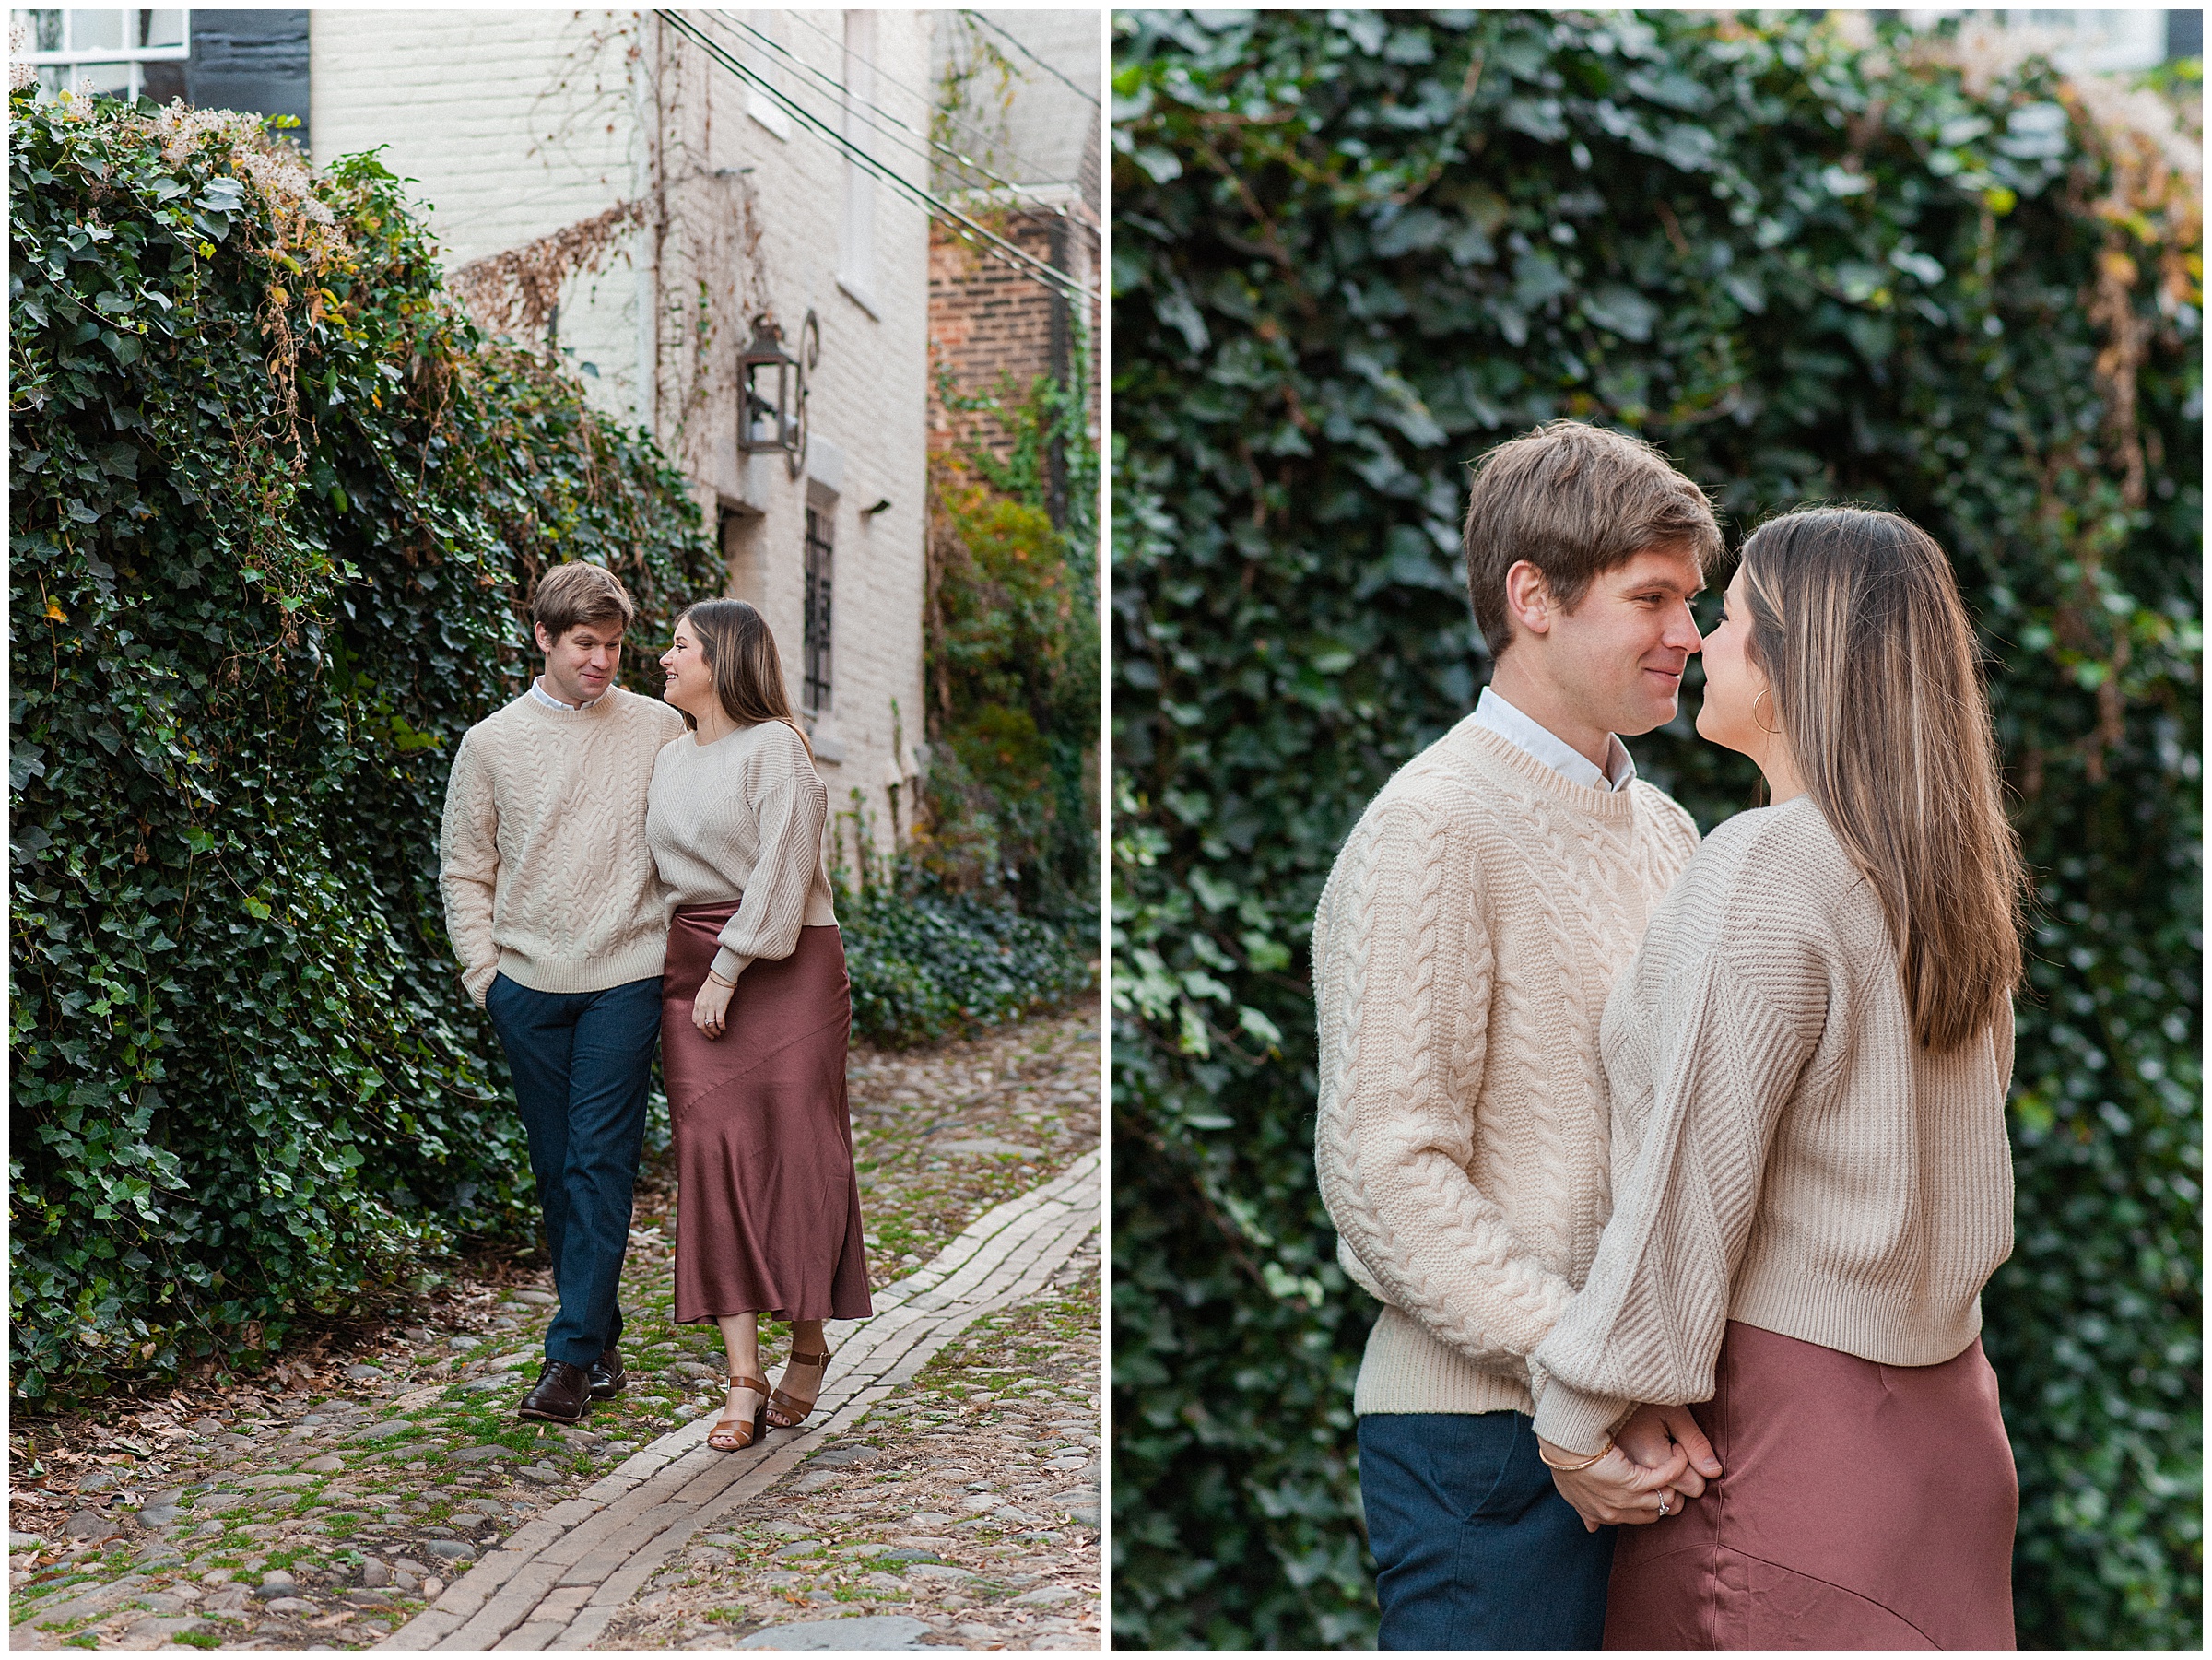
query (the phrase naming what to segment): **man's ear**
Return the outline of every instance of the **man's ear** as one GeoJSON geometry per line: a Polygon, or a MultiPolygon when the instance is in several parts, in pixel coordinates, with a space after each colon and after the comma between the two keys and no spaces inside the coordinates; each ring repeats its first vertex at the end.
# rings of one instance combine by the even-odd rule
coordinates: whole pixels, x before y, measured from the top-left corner
{"type": "Polygon", "coordinates": [[[534,631],[535,642],[540,652],[549,654],[554,651],[557,642],[549,634],[542,623],[534,623],[534,631]]]}
{"type": "Polygon", "coordinates": [[[1505,578],[1508,614],[1532,633],[1541,635],[1548,633],[1557,603],[1544,572],[1531,561],[1517,560],[1510,567],[1505,578]]]}

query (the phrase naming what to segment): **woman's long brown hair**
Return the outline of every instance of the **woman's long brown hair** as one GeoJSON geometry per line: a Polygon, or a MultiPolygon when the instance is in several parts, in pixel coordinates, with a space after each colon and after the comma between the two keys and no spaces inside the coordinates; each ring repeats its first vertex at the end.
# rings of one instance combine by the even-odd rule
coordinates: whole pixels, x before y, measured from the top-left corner
{"type": "Polygon", "coordinates": [[[1899,960],[1916,1041],[1941,1053],[1983,1032],[2006,1009],[2022,974],[2023,866],[2017,837],[2005,813],[1980,652],[1947,557],[1927,533],[1896,513],[1849,507],[1802,508],[1761,525],[1740,550],[1751,619],[1750,655],[1769,677],[1772,706],[1806,790],[1878,897],[1899,960]]]}
{"type": "MultiPolygon", "coordinates": [[[[715,598],[692,605],[677,618],[678,626],[688,625],[699,642],[721,705],[732,720],[744,726],[780,720],[798,733],[811,760],[811,746],[790,704],[778,652],[771,631],[757,609],[745,601],[715,598]]],[[[683,717],[688,727],[696,729],[696,720],[687,712],[683,717]]]]}

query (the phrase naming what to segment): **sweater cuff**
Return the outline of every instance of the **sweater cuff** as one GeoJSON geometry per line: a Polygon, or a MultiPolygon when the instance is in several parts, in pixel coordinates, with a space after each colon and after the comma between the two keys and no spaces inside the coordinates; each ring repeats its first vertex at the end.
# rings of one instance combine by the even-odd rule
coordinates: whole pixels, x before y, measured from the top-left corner
{"type": "Polygon", "coordinates": [[[1617,1397],[1583,1392],[1552,1376],[1544,1381],[1535,1404],[1534,1426],[1536,1435],[1567,1452],[1581,1455],[1595,1454],[1605,1445],[1608,1434],[1630,1415],[1637,1403],[1617,1397]]]}
{"type": "Polygon", "coordinates": [[[755,958],[736,953],[725,946],[719,949],[710,968],[711,973],[734,983],[755,958]]]}
{"type": "Polygon", "coordinates": [[[496,960],[477,969],[463,971],[463,983],[477,1007],[485,1007],[488,990],[498,975],[498,964],[496,960]]]}

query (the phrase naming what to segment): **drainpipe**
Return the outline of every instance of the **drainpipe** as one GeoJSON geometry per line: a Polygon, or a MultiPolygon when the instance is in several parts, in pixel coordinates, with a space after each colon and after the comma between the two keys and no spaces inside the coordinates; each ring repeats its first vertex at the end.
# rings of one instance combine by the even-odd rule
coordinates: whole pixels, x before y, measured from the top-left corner
{"type": "MultiPolygon", "coordinates": [[[[1051,372],[1065,396],[1073,395],[1071,300],[1057,285],[1051,291],[1050,335],[1051,372]]],[[[1050,518],[1056,528],[1065,529],[1068,516],[1066,457],[1064,441],[1055,438],[1047,450],[1047,500],[1050,518]]],[[[1064,206],[1050,221],[1048,257],[1055,269],[1070,271],[1070,216],[1064,206]]]]}

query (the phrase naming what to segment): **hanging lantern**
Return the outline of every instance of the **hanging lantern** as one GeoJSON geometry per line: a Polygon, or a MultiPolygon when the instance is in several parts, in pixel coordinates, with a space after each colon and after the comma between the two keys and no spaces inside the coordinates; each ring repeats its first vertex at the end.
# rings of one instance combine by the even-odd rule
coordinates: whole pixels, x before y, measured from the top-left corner
{"type": "Polygon", "coordinates": [[[795,438],[796,422],[794,410],[798,361],[782,349],[780,328],[769,316],[756,318],[753,340],[741,358],[740,380],[742,402],[739,434],[740,449],[748,453],[785,450],[795,438]]]}
{"type": "Polygon", "coordinates": [[[785,455],[788,472],[796,478],[804,468],[807,434],[807,373],[818,359],[819,333],[815,312],[809,310],[800,331],[798,354],[784,350],[780,326],[766,313],[755,319],[753,340],[740,359],[739,449],[746,453],[779,452],[785,455]]]}

